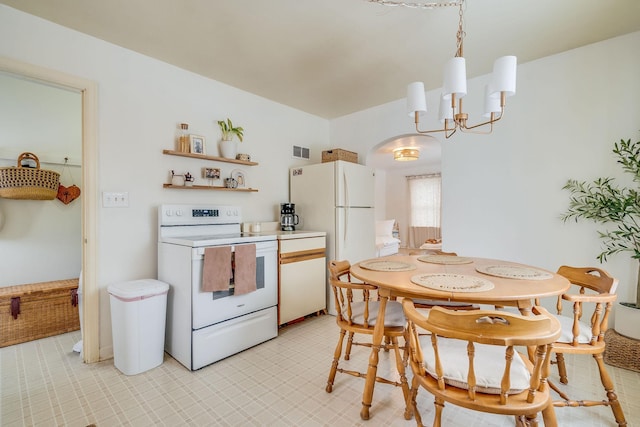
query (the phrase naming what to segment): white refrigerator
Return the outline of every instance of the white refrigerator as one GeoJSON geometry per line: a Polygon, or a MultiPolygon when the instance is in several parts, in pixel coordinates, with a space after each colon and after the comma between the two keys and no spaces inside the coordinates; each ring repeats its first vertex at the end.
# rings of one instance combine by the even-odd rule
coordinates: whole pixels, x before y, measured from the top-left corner
{"type": "MultiPolygon", "coordinates": [[[[319,164],[290,168],[290,202],[295,204],[296,213],[299,217],[301,228],[314,231],[325,231],[327,235],[327,260],[347,260],[353,264],[357,262],[375,257],[375,229],[374,200],[375,178],[373,169],[359,164],[342,161],[336,161],[319,164]]],[[[327,286],[327,307],[331,314],[336,315],[334,299],[329,286],[327,286]]]]}

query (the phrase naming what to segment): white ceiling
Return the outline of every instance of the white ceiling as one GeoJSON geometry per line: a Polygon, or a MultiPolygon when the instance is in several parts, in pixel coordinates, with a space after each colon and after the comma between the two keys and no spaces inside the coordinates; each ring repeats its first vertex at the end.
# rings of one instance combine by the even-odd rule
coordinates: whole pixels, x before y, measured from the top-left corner
{"type": "MultiPolygon", "coordinates": [[[[406,84],[412,81],[424,81],[427,90],[440,88],[443,63],[455,54],[455,37],[458,21],[458,8],[444,7],[428,10],[384,6],[364,0],[10,0],[0,1],[12,7],[267,98],[325,118],[333,118],[406,97],[406,84]]],[[[465,49],[469,77],[490,73],[494,58],[505,55],[516,55],[521,63],[627,33],[640,30],[640,0],[467,0],[465,15],[466,30],[465,49]]]]}
{"type": "MultiPolygon", "coordinates": [[[[456,7],[439,7],[432,10],[384,6],[364,0],[2,0],[4,4],[79,31],[289,106],[329,119],[406,97],[406,85],[413,81],[424,81],[427,91],[441,87],[443,63],[455,54],[459,11],[456,7]]],[[[516,55],[522,63],[624,34],[640,30],[640,0],[466,0],[464,56],[467,60],[468,78],[490,73],[494,58],[505,55],[516,55]]],[[[433,145],[434,139],[422,138],[413,142],[421,147],[433,145]]],[[[391,142],[377,151],[390,151],[396,142],[391,142]]]]}

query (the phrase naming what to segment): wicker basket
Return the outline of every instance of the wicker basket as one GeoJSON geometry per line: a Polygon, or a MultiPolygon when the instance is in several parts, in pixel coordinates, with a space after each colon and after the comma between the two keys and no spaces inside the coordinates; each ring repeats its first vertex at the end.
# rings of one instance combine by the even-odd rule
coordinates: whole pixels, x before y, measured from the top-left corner
{"type": "Polygon", "coordinates": [[[56,198],[59,185],[59,173],[52,171],[40,169],[40,163],[38,158],[34,153],[24,152],[18,158],[17,163],[17,167],[8,167],[0,168],[0,197],[12,199],[51,200],[56,198]],[[26,159],[34,160],[36,164],[35,168],[26,167],[22,166],[22,161],[26,159]]]}
{"type": "Polygon", "coordinates": [[[604,356],[604,360],[607,364],[629,370],[640,372],[640,341],[629,338],[619,334],[614,329],[608,329],[605,333],[605,338],[606,346],[604,356]]]}
{"type": "Polygon", "coordinates": [[[335,161],[340,160],[346,161],[354,163],[358,163],[358,153],[349,151],[342,149],[331,149],[333,150],[322,151],[322,163],[335,161]]]}
{"type": "Polygon", "coordinates": [[[73,331],[80,329],[78,300],[77,291],[79,279],[67,279],[55,281],[4,287],[0,287],[0,347],[7,346],[42,338],[73,331]]]}

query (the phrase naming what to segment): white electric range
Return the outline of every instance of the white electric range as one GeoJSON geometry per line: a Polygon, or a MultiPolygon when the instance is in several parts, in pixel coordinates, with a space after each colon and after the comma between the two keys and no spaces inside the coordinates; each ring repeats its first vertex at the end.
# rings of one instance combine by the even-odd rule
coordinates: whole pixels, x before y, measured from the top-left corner
{"type": "Polygon", "coordinates": [[[159,207],[158,216],[158,279],[169,284],[165,349],[169,354],[190,370],[198,369],[277,336],[277,244],[276,235],[252,235],[240,232],[242,220],[241,208],[237,206],[209,205],[166,204],[159,207]],[[257,290],[244,295],[234,295],[232,284],[227,291],[205,292],[201,290],[205,248],[217,246],[230,246],[233,252],[237,245],[256,244],[256,276],[257,290]]]}

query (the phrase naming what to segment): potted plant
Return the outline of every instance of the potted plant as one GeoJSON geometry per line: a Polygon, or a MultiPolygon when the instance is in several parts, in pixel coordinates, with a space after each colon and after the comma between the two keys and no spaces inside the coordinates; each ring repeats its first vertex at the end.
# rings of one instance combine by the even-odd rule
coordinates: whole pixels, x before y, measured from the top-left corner
{"type": "Polygon", "coordinates": [[[571,192],[569,208],[561,217],[565,222],[570,219],[586,219],[597,223],[614,225],[609,230],[598,232],[603,241],[604,249],[598,256],[600,262],[606,261],[608,256],[622,252],[631,252],[633,258],[639,261],[635,303],[631,302],[621,302],[616,311],[615,331],[623,335],[640,341],[640,271],[640,141],[633,143],[629,140],[621,140],[619,144],[615,142],[613,152],[624,171],[632,174],[634,183],[639,186],[635,188],[621,188],[616,185],[613,178],[599,178],[591,183],[569,180],[563,188],[571,192]]]}
{"type": "Polygon", "coordinates": [[[234,127],[232,122],[228,117],[226,121],[222,120],[217,122],[221,130],[222,136],[220,145],[222,156],[226,158],[235,159],[237,151],[237,143],[233,139],[236,135],[241,143],[243,140],[243,135],[244,131],[242,127],[234,127]]]}

